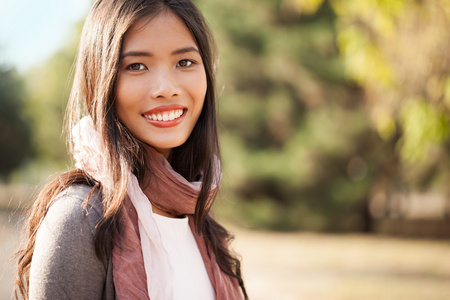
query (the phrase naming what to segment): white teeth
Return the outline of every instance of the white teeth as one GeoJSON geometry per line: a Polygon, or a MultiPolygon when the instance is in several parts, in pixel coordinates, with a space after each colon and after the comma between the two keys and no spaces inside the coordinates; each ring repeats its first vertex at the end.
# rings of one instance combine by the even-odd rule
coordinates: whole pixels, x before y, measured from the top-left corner
{"type": "Polygon", "coordinates": [[[165,121],[172,121],[178,118],[183,115],[183,111],[181,108],[180,110],[176,110],[172,111],[155,114],[147,115],[142,115],[146,118],[150,120],[165,121]]]}

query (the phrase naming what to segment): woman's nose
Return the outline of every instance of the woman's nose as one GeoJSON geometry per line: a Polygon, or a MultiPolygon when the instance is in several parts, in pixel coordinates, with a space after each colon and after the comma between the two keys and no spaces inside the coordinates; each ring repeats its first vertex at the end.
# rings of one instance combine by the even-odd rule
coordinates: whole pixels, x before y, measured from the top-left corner
{"type": "Polygon", "coordinates": [[[173,97],[178,96],[180,92],[176,77],[170,70],[160,70],[151,78],[152,82],[150,83],[152,86],[150,93],[152,98],[157,99],[169,99],[173,97]]]}

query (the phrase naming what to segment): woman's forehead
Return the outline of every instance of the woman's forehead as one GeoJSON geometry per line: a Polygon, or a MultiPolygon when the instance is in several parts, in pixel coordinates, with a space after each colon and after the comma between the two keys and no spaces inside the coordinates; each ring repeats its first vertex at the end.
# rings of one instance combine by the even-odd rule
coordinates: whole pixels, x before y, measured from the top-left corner
{"type": "Polygon", "coordinates": [[[171,48],[178,47],[197,47],[195,40],[182,19],[174,13],[170,11],[165,11],[155,16],[143,18],[130,27],[124,37],[122,50],[122,54],[128,51],[147,50],[152,49],[152,51],[162,50],[161,47],[171,48]]]}

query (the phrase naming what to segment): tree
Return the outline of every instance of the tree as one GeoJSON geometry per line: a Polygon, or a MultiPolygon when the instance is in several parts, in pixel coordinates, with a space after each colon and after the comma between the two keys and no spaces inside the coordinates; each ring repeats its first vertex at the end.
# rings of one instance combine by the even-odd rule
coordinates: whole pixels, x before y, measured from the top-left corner
{"type": "Polygon", "coordinates": [[[204,4],[203,8],[214,30],[221,53],[219,87],[222,91],[219,101],[225,171],[224,181],[227,198],[235,199],[236,207],[232,215],[248,220],[252,225],[276,229],[305,229],[328,230],[361,229],[365,227],[363,213],[372,175],[371,157],[381,141],[373,132],[365,116],[361,91],[353,84],[349,84],[345,76],[343,61],[336,45],[335,15],[328,1],[268,1],[255,0],[243,1],[231,0],[204,4]]]}
{"type": "Polygon", "coordinates": [[[265,227],[281,229],[304,228],[334,230],[341,228],[368,229],[367,201],[378,193],[403,192],[434,189],[446,192],[450,175],[450,30],[450,13],[448,0],[428,1],[408,0],[231,0],[224,2],[202,4],[216,34],[221,52],[221,85],[220,112],[225,164],[229,176],[225,176],[226,188],[238,207],[233,213],[245,211],[241,216],[265,227]]]}
{"type": "Polygon", "coordinates": [[[372,126],[389,147],[392,158],[378,164],[380,181],[391,182],[385,185],[385,191],[392,188],[392,182],[400,184],[403,190],[424,190],[435,189],[448,193],[450,157],[450,37],[450,6],[448,0],[425,1],[411,0],[363,0],[331,0],[332,5],[337,16],[338,45],[345,64],[348,77],[363,89],[372,126]]]}
{"type": "Polygon", "coordinates": [[[36,161],[40,162],[53,172],[68,164],[70,159],[67,153],[66,140],[66,136],[63,130],[64,122],[64,115],[72,83],[72,67],[82,25],[81,21],[74,26],[73,34],[68,44],[63,47],[41,65],[33,68],[26,73],[24,78],[26,85],[26,111],[33,125],[33,144],[36,151],[36,161]]]}
{"type": "Polygon", "coordinates": [[[0,178],[5,179],[12,170],[17,167],[27,159],[31,157],[32,152],[31,147],[31,141],[30,122],[25,118],[23,110],[24,99],[23,84],[14,69],[7,68],[1,65],[0,70],[0,134],[0,178]]]}

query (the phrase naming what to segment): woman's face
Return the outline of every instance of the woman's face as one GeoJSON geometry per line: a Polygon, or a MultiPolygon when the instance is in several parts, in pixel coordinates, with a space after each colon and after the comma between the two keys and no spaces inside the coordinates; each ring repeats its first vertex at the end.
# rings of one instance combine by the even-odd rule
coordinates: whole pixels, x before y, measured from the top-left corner
{"type": "Polygon", "coordinates": [[[171,12],[163,12],[151,20],[145,19],[138,22],[128,30],[124,37],[117,83],[115,109],[119,119],[132,133],[135,137],[152,146],[167,157],[172,148],[182,145],[189,137],[201,113],[205,97],[207,86],[206,74],[198,48],[190,32],[182,20],[171,12]]]}

